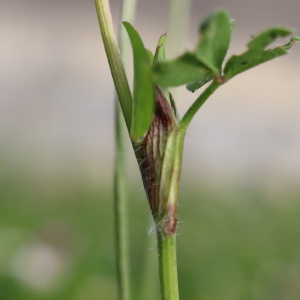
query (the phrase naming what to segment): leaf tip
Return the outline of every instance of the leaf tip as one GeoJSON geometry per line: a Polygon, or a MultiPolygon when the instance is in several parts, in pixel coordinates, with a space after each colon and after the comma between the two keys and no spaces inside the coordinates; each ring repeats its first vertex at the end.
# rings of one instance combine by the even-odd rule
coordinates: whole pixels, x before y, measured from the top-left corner
{"type": "Polygon", "coordinates": [[[299,36],[295,36],[291,38],[290,42],[294,44],[299,42],[300,41],[300,37],[299,36]]]}
{"type": "Polygon", "coordinates": [[[161,35],[159,39],[160,42],[163,43],[166,41],[167,33],[165,33],[161,35]]]}
{"type": "Polygon", "coordinates": [[[130,22],[126,21],[121,21],[121,22],[127,31],[128,29],[129,28],[133,28],[133,27],[130,22]]]}
{"type": "Polygon", "coordinates": [[[291,38],[289,43],[286,44],[282,46],[279,46],[283,48],[286,50],[288,50],[292,48],[293,46],[293,45],[297,44],[300,40],[300,37],[299,36],[295,36],[291,38]]]}
{"type": "Polygon", "coordinates": [[[159,41],[158,39],[157,47],[159,47],[163,45],[166,45],[166,40],[167,36],[165,32],[164,34],[160,36],[159,41]]]}

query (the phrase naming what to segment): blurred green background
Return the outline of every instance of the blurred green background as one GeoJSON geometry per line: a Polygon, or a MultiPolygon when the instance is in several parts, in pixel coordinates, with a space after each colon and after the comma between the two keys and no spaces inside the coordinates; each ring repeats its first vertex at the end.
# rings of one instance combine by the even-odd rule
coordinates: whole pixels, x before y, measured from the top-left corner
{"type": "MultiPolygon", "coordinates": [[[[113,138],[113,87],[101,40],[93,1],[42,0],[8,1],[0,0],[0,67],[0,300],[72,300],[116,300],[112,198],[113,138]]],[[[183,300],[300,300],[300,118],[299,83],[300,52],[296,45],[289,55],[245,73],[223,87],[205,105],[193,121],[187,135],[179,206],[178,259],[180,293],[183,300]]],[[[228,9],[237,22],[229,55],[242,52],[251,35],[273,25],[283,25],[300,30],[299,1],[192,1],[190,27],[186,44],[187,49],[194,47],[197,37],[197,25],[214,9],[222,7],[228,9]]],[[[159,299],[159,283],[157,277],[156,244],[148,206],[134,157],[129,148],[129,191],[131,280],[134,299],[152,300],[159,299]]],[[[166,15],[169,1],[152,1],[140,0],[136,25],[149,49],[153,50],[158,37],[167,30],[166,15]]],[[[176,100],[182,113],[197,96],[182,89],[176,90],[176,100]]],[[[115,24],[118,25],[121,1],[111,1],[115,24]]]]}
{"type": "MultiPolygon", "coordinates": [[[[111,190],[101,184],[93,186],[84,181],[78,182],[62,177],[57,183],[49,182],[42,184],[38,179],[33,181],[28,174],[10,174],[8,170],[1,180],[0,247],[0,288],[1,300],[34,299],[116,299],[112,202],[111,190]]],[[[257,188],[251,190],[239,187],[235,189],[217,190],[208,189],[200,184],[195,188],[182,188],[186,193],[180,200],[178,238],[178,263],[181,295],[183,299],[255,299],[264,300],[285,299],[297,300],[300,295],[300,196],[300,192],[292,194],[287,193],[282,197],[273,197],[271,201],[264,201],[265,192],[257,188]]],[[[146,199],[138,200],[136,194],[130,192],[130,239],[131,271],[134,299],[159,299],[159,283],[157,277],[156,244],[152,230],[146,199]]],[[[138,186],[131,186],[133,191],[137,191],[138,186]]]]}

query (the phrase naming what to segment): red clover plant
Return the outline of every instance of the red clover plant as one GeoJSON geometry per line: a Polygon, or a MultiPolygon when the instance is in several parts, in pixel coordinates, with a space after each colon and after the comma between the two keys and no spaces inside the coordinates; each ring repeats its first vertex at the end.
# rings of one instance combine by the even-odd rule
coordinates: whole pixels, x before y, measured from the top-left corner
{"type": "Polygon", "coordinates": [[[95,0],[103,40],[112,75],[127,127],[140,170],[152,215],[156,225],[158,242],[158,257],[162,300],[179,300],[177,273],[176,249],[177,205],[183,146],[185,133],[192,119],[199,109],[214,91],[238,74],[267,61],[285,54],[300,38],[296,37],[291,38],[287,44],[270,49],[266,49],[276,38],[285,37],[291,34],[291,30],[283,28],[271,28],[253,37],[247,45],[248,49],[244,54],[232,56],[224,62],[230,42],[234,24],[226,11],[220,10],[214,13],[203,22],[199,29],[199,40],[194,50],[186,53],[171,61],[166,60],[166,34],[160,38],[154,55],[145,48],[140,36],[130,23],[123,22],[131,42],[133,52],[134,70],[133,96],[132,96],[120,56],[111,20],[108,0],[95,0]],[[209,82],[208,86],[187,111],[180,120],[174,100],[168,88],[182,85],[186,85],[187,89],[193,92],[209,82]]]}

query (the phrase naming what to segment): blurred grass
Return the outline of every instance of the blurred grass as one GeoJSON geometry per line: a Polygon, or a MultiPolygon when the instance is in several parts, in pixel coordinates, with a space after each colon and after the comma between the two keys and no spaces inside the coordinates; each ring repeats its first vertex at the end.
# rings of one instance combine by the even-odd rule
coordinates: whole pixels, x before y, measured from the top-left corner
{"type": "MultiPolygon", "coordinates": [[[[87,182],[80,182],[57,175],[56,180],[33,176],[29,171],[18,174],[2,168],[0,186],[0,300],[7,300],[47,300],[116,299],[112,199],[110,186],[94,186],[87,182]]],[[[291,193],[282,200],[279,196],[266,202],[263,189],[255,188],[246,191],[241,188],[222,190],[204,187],[200,184],[194,188],[184,188],[179,207],[180,221],[178,232],[178,255],[180,290],[182,299],[189,300],[293,300],[300,299],[300,193],[291,193]]],[[[134,299],[152,300],[159,299],[155,242],[154,236],[147,233],[151,225],[149,213],[145,198],[139,200],[135,192],[139,187],[132,186],[130,198],[130,229],[131,271],[133,282],[134,299]]]]}

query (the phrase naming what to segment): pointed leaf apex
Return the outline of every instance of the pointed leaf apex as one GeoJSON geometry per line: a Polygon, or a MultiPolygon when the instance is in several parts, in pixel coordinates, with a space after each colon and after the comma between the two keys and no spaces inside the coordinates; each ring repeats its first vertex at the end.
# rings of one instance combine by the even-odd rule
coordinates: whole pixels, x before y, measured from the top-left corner
{"type": "Polygon", "coordinates": [[[291,44],[295,44],[299,42],[300,41],[300,37],[299,36],[295,36],[291,38],[290,43],[291,44]]]}
{"type": "Polygon", "coordinates": [[[296,36],[295,36],[291,38],[289,43],[286,44],[282,46],[278,46],[283,48],[287,51],[292,48],[294,44],[296,44],[300,41],[300,37],[296,36]]]}
{"type": "Polygon", "coordinates": [[[159,39],[157,45],[154,57],[154,63],[156,63],[158,61],[162,61],[166,60],[166,34],[163,34],[159,39]]]}
{"type": "Polygon", "coordinates": [[[158,42],[157,46],[159,46],[163,44],[166,44],[167,35],[165,32],[160,38],[158,42]]]}

